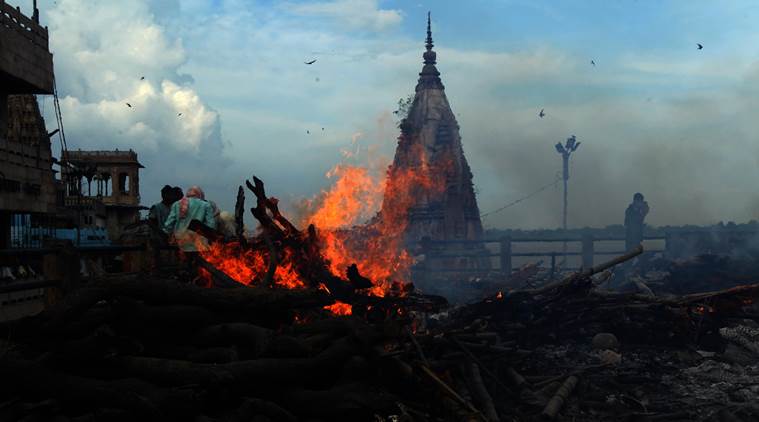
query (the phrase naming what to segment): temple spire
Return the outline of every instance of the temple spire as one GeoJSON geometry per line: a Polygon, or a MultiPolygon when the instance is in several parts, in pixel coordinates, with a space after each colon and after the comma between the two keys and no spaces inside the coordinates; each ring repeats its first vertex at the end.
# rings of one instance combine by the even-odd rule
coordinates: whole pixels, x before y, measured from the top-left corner
{"type": "Polygon", "coordinates": [[[427,28],[426,49],[427,51],[431,51],[433,46],[434,46],[432,38],[430,13],[428,10],[427,28]]]}
{"type": "Polygon", "coordinates": [[[427,34],[425,46],[426,50],[423,54],[424,64],[416,90],[428,88],[444,89],[439,77],[440,74],[435,66],[436,62],[436,53],[432,49],[434,45],[432,39],[430,11],[428,12],[427,21],[427,34]]]}
{"type": "Polygon", "coordinates": [[[432,40],[431,23],[430,12],[428,12],[427,27],[427,32],[426,45],[425,43],[426,50],[423,56],[425,65],[432,65],[436,64],[436,53],[432,49],[434,45],[432,40]]]}

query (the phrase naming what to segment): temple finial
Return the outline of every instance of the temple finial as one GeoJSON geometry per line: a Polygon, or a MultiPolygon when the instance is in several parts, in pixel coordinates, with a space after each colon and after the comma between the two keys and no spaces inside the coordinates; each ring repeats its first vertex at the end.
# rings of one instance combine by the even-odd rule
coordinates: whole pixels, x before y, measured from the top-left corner
{"type": "Polygon", "coordinates": [[[428,11],[427,23],[426,51],[423,53],[424,65],[420,74],[420,78],[416,88],[417,91],[428,88],[441,89],[444,89],[439,77],[440,74],[436,68],[436,54],[433,49],[433,43],[431,29],[431,15],[428,11]]]}
{"type": "Polygon", "coordinates": [[[426,47],[427,51],[431,51],[433,46],[432,36],[431,29],[431,24],[430,13],[428,10],[427,30],[426,47]]]}

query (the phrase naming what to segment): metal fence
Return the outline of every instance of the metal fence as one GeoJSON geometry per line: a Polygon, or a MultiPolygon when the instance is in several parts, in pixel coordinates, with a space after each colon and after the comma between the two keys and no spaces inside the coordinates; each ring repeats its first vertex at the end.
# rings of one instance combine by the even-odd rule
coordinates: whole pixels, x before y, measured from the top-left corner
{"type": "MultiPolygon", "coordinates": [[[[514,239],[507,237],[495,240],[472,241],[468,240],[428,241],[424,243],[432,252],[437,247],[454,244],[462,246],[465,250],[468,245],[472,252],[455,254],[429,252],[425,253],[429,259],[436,260],[443,258],[463,258],[470,259],[474,258],[489,259],[492,265],[488,268],[437,267],[423,269],[423,271],[434,273],[479,273],[495,271],[510,275],[519,265],[515,265],[515,259],[522,258],[528,258],[522,263],[548,261],[543,266],[554,272],[560,267],[565,270],[575,270],[592,267],[598,257],[624,255],[627,251],[620,249],[597,248],[599,242],[624,242],[625,238],[615,237],[595,237],[591,235],[587,235],[580,238],[556,238],[542,237],[520,238],[514,239]],[[566,263],[573,258],[580,261],[580,265],[572,267],[566,263]],[[537,244],[544,247],[538,249],[537,244]],[[564,244],[568,245],[566,250],[564,244]]],[[[666,248],[667,236],[644,237],[644,241],[664,241],[664,248],[646,247],[646,253],[666,252],[666,248]]]]}

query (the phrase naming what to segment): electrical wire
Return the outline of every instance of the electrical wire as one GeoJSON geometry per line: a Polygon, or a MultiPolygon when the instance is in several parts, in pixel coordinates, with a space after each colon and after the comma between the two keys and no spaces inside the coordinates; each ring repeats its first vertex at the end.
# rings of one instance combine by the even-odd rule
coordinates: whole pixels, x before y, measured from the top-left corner
{"type": "Polygon", "coordinates": [[[528,194],[497,209],[480,215],[481,219],[486,217],[500,212],[530,198],[547,189],[552,186],[556,186],[561,179],[560,175],[557,175],[554,181],[550,183],[540,187],[540,188],[528,194]]]}

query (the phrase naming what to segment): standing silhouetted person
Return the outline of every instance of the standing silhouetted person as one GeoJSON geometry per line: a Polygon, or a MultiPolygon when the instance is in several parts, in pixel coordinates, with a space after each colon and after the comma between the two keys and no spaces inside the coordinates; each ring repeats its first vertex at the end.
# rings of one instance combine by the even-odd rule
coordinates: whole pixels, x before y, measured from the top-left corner
{"type": "Polygon", "coordinates": [[[628,251],[641,244],[643,240],[644,220],[649,211],[648,203],[644,200],[644,196],[640,193],[635,193],[632,203],[626,208],[625,216],[626,248],[628,251]]]}
{"type": "Polygon", "coordinates": [[[151,226],[160,231],[163,227],[170,212],[171,206],[177,200],[182,198],[175,198],[175,193],[172,187],[166,184],[161,190],[161,201],[151,206],[148,217],[148,220],[151,226]]]}

